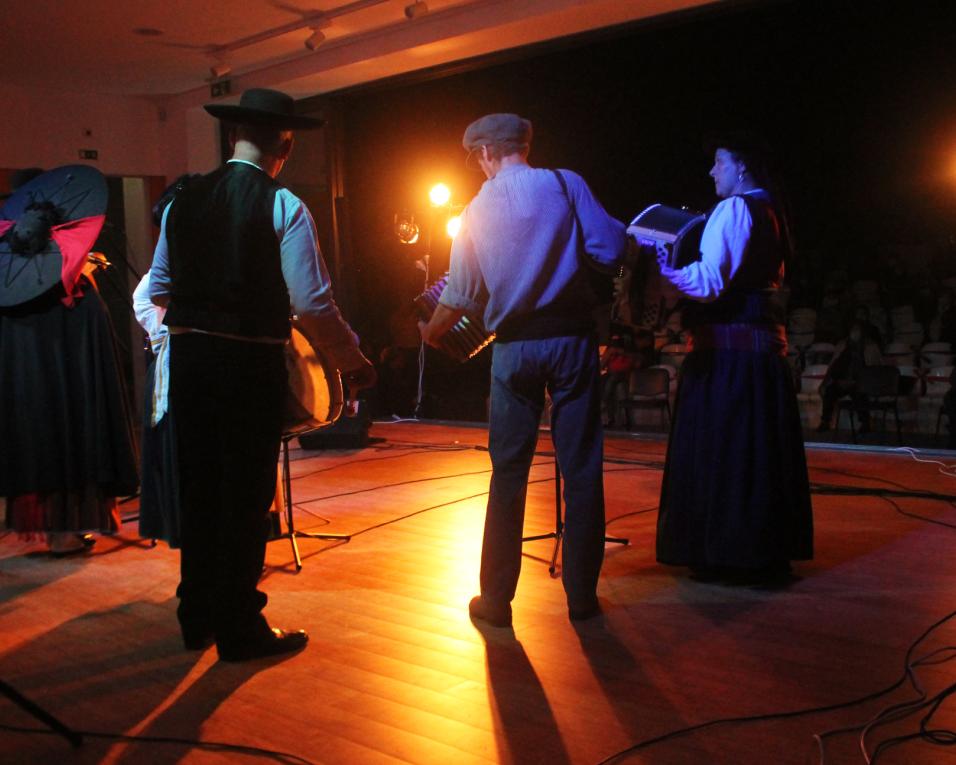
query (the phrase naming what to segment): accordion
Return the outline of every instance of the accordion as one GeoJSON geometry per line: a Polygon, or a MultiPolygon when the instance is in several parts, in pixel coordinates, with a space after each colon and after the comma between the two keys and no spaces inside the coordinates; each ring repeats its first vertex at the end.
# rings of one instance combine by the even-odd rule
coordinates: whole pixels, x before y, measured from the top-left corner
{"type": "Polygon", "coordinates": [[[682,208],[673,208],[660,204],[655,204],[645,209],[634,218],[628,228],[628,233],[640,243],[662,248],[667,251],[666,264],[673,269],[678,269],[700,260],[700,243],[707,215],[682,208]]]}
{"type": "MultiPolygon", "coordinates": [[[[463,362],[473,357],[495,339],[495,334],[485,328],[480,316],[466,314],[440,339],[441,350],[456,360],[463,362]]],[[[447,273],[422,292],[414,301],[420,316],[424,321],[430,320],[439,302],[440,297],[448,281],[447,273]]]]}

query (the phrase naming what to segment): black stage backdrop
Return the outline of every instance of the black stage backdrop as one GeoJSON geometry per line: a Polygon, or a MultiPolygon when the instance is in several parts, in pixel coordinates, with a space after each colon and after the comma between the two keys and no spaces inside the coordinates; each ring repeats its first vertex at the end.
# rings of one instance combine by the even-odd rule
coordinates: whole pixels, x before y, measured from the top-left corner
{"type": "MultiPolygon", "coordinates": [[[[745,126],[765,135],[775,147],[790,203],[807,290],[837,261],[856,276],[876,269],[878,254],[892,250],[951,262],[956,206],[956,34],[949,0],[918,0],[862,3],[843,0],[729,3],[515,51],[320,97],[315,104],[338,115],[350,258],[341,268],[352,320],[376,350],[390,343],[389,316],[421,291],[423,275],[414,265],[424,252],[429,218],[427,191],[438,180],[451,186],[455,203],[467,203],[484,178],[466,169],[460,141],[464,126],[485,112],[512,111],[532,119],[536,130],[530,158],[532,165],[569,168],[582,173],[610,213],[625,221],[654,201],[706,210],[715,202],[704,145],[706,134],[722,126],[745,126]],[[393,232],[394,214],[412,212],[423,229],[422,241],[410,247],[399,244],[393,232]]],[[[449,241],[438,226],[432,244],[432,277],[446,269],[449,241]]]]}

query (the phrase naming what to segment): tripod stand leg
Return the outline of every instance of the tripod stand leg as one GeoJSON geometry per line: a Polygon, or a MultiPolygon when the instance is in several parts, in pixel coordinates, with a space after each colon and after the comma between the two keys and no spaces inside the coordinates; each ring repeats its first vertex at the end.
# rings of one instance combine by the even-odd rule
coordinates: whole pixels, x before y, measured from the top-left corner
{"type": "Polygon", "coordinates": [[[0,680],[0,691],[16,704],[68,740],[73,747],[79,747],[83,742],[82,735],[71,729],[30,700],[25,697],[4,681],[0,680]]]}
{"type": "Polygon", "coordinates": [[[549,573],[554,576],[556,569],[556,562],[562,540],[563,532],[560,531],[554,535],[555,542],[549,568],[549,573]]]}
{"type": "Polygon", "coordinates": [[[289,437],[283,437],[282,442],[283,463],[282,468],[282,486],[284,497],[288,534],[292,549],[296,572],[301,571],[302,567],[301,557],[297,545],[293,517],[293,506],[291,494],[291,480],[289,450],[289,437]]]}
{"type": "Polygon", "coordinates": [[[282,437],[282,468],[281,485],[286,516],[287,534],[291,544],[296,572],[302,571],[302,561],[296,539],[300,537],[315,539],[338,541],[350,541],[351,535],[347,534],[340,534],[296,531],[294,524],[290,462],[288,442],[295,436],[288,435],[282,437]]]}

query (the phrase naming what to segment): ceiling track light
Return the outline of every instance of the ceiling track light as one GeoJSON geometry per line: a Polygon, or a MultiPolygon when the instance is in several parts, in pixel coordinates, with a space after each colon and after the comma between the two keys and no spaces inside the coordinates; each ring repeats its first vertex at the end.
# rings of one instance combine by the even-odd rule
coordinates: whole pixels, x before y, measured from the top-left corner
{"type": "Polygon", "coordinates": [[[317,27],[311,27],[311,32],[304,42],[305,47],[310,51],[314,51],[325,41],[326,37],[324,33],[317,27]]]}
{"type": "Polygon", "coordinates": [[[219,61],[215,63],[209,68],[210,76],[214,79],[220,79],[229,75],[232,70],[231,66],[224,62],[219,61]]]}
{"type": "Polygon", "coordinates": [[[404,12],[405,16],[410,20],[418,18],[428,13],[428,7],[424,0],[416,0],[415,2],[405,7],[404,12]]]}

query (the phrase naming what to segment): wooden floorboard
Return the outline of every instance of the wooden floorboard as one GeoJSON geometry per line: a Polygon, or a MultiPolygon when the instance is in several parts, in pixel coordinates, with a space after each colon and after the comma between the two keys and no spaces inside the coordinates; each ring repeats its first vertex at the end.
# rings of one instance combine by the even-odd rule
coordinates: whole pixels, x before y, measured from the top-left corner
{"type": "MultiPolygon", "coordinates": [[[[355,535],[348,544],[300,538],[304,569],[295,574],[289,540],[270,542],[262,588],[271,596],[266,612],[273,625],[310,630],[308,650],[287,659],[234,665],[218,663],[214,652],[183,652],[175,618],[178,553],[137,538],[134,522],[81,558],[50,559],[40,543],[7,534],[0,541],[0,677],[70,725],[87,731],[180,739],[179,743],[90,738],[76,751],[60,738],[0,730],[0,763],[222,763],[276,761],[264,755],[199,747],[190,741],[219,742],[286,752],[314,763],[402,764],[577,763],[592,765],[638,742],[709,721],[796,711],[852,701],[892,685],[903,674],[906,651],[919,634],[951,610],[956,583],[956,509],[940,500],[833,493],[836,487],[953,492],[954,479],[904,453],[808,448],[814,495],[816,559],[796,565],[797,579],[785,589],[736,588],[692,581],[683,570],[660,566],[653,555],[664,441],[610,435],[606,449],[607,533],[629,539],[627,547],[608,543],[599,591],[606,616],[580,626],[569,623],[560,577],[547,573],[553,541],[528,542],[514,610],[514,630],[478,630],[467,618],[467,601],[475,593],[490,466],[484,429],[422,422],[374,425],[375,442],[362,450],[291,451],[297,528],[355,535]]],[[[813,734],[865,723],[882,709],[913,697],[913,689],[904,687],[847,708],[801,716],[716,724],[622,756],[617,762],[686,765],[706,763],[796,765],[821,762],[813,734]]],[[[548,533],[555,526],[551,441],[543,434],[528,493],[526,534],[548,533]]],[[[951,749],[913,741],[889,750],[877,760],[886,765],[956,763],[951,749]]],[[[956,662],[943,653],[916,672],[930,695],[956,683],[956,662]]],[[[864,762],[854,733],[826,738],[826,765],[864,762]]],[[[867,738],[870,753],[880,740],[917,731],[919,714],[874,730],[867,738]]],[[[945,623],[920,646],[918,656],[956,644],[956,624],[945,623]]],[[[38,728],[34,719],[0,696],[0,724],[38,728]]],[[[932,720],[937,728],[956,727],[955,703],[945,702],[932,720]]]]}

